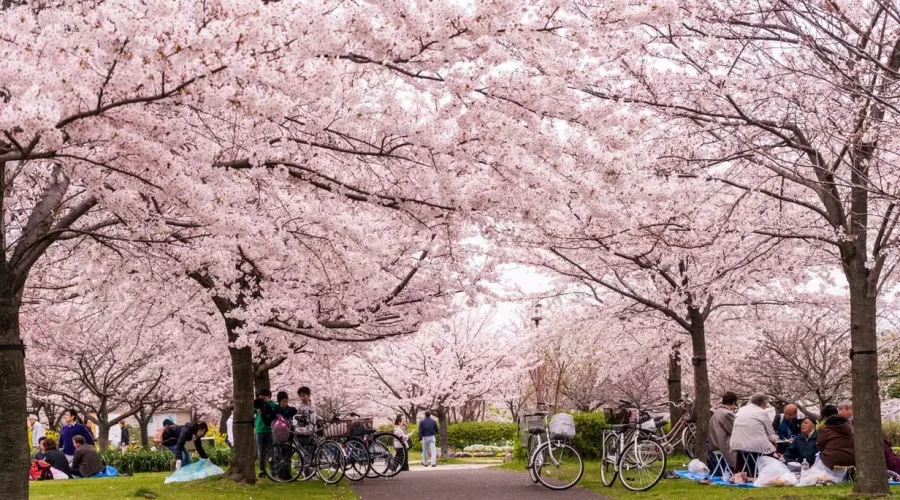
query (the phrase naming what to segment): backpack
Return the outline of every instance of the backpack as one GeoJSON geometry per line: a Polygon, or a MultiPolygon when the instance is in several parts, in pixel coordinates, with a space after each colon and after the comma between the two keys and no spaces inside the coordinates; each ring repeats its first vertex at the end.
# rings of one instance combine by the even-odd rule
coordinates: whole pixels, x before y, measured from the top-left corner
{"type": "Polygon", "coordinates": [[[163,435],[165,431],[165,427],[159,427],[156,431],[153,437],[153,442],[158,445],[162,443],[163,439],[163,435]]]}
{"type": "Polygon", "coordinates": [[[46,480],[50,480],[54,479],[50,464],[49,464],[43,460],[33,460],[31,468],[29,472],[29,476],[32,481],[46,480]]]}
{"type": "Polygon", "coordinates": [[[274,410],[274,409],[270,404],[266,403],[260,411],[261,418],[264,425],[271,426],[277,415],[274,410]]]}
{"type": "Polygon", "coordinates": [[[290,426],[283,416],[278,414],[272,423],[272,434],[274,442],[279,443],[287,442],[290,438],[290,433],[291,431],[290,426]]]}

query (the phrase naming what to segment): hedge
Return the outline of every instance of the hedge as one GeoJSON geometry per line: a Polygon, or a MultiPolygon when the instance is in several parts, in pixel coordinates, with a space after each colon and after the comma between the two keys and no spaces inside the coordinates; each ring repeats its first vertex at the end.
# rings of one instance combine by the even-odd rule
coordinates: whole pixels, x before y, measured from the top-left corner
{"type": "MultiPolygon", "coordinates": [[[[451,448],[459,450],[471,445],[490,445],[499,446],[508,445],[516,440],[518,426],[514,423],[487,422],[472,421],[451,423],[448,428],[448,441],[451,448]]],[[[410,437],[411,449],[421,452],[421,440],[418,434],[418,425],[411,425],[406,429],[410,437]]],[[[438,438],[438,447],[440,442],[438,438]]]]}
{"type": "MultiPolygon", "coordinates": [[[[152,451],[146,450],[130,451],[124,454],[117,450],[109,450],[100,453],[103,462],[116,468],[121,473],[168,472],[170,468],[170,462],[176,458],[169,450],[160,450],[152,451]]],[[[229,461],[233,454],[233,449],[225,447],[207,450],[208,457],[211,462],[221,467],[227,466],[229,461]]],[[[193,458],[197,458],[195,451],[193,458]]]]}
{"type": "MultiPolygon", "coordinates": [[[[571,412],[575,422],[576,432],[576,437],[572,440],[571,445],[576,448],[584,459],[594,459],[601,457],[602,447],[602,433],[609,428],[605,421],[604,413],[600,412],[571,412]]],[[[527,451],[525,447],[527,436],[523,430],[523,439],[515,441],[513,452],[513,458],[520,460],[526,460],[527,451]]]]}

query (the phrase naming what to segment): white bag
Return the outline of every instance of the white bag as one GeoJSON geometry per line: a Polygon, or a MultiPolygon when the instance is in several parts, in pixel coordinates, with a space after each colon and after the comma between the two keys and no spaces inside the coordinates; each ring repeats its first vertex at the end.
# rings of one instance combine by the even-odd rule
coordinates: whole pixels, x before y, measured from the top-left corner
{"type": "Polygon", "coordinates": [[[774,458],[766,456],[762,456],[757,459],[757,475],[756,479],[753,483],[755,487],[773,487],[796,486],[798,482],[797,477],[793,474],[785,464],[774,458]]]}
{"type": "Polygon", "coordinates": [[[549,431],[552,439],[563,440],[573,439],[576,436],[574,419],[571,414],[563,413],[559,413],[552,416],[549,426],[549,431]]]}
{"type": "Polygon", "coordinates": [[[65,473],[55,468],[51,467],[51,473],[53,477],[54,480],[67,480],[71,478],[65,473]]]}
{"type": "Polygon", "coordinates": [[[807,471],[802,471],[798,486],[814,486],[817,484],[822,483],[826,484],[839,482],[837,477],[831,469],[824,465],[818,458],[813,465],[807,471]]]}
{"type": "Polygon", "coordinates": [[[688,472],[696,474],[709,474],[710,471],[707,465],[698,459],[693,459],[688,465],[688,472]]]}

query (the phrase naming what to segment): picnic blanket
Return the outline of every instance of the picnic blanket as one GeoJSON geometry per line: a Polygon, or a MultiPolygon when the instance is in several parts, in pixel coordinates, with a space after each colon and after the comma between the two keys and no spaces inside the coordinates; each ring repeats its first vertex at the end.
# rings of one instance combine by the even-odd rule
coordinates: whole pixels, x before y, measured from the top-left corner
{"type": "Polygon", "coordinates": [[[696,481],[708,479],[715,485],[745,488],[754,488],[753,483],[735,484],[725,481],[721,476],[710,477],[709,474],[699,473],[693,473],[686,470],[674,470],[673,472],[680,478],[692,480],[696,481]]]}
{"type": "MultiPolygon", "coordinates": [[[[686,470],[676,470],[672,471],[680,478],[696,481],[707,479],[710,479],[711,483],[715,485],[745,488],[753,488],[753,483],[737,484],[730,483],[726,481],[721,477],[714,477],[710,478],[708,474],[697,473],[693,473],[686,470]]],[[[900,481],[889,481],[889,486],[900,486],[900,481]]]]}
{"type": "Polygon", "coordinates": [[[165,479],[164,483],[193,481],[224,474],[224,470],[207,460],[201,459],[199,461],[183,466],[165,479]]]}

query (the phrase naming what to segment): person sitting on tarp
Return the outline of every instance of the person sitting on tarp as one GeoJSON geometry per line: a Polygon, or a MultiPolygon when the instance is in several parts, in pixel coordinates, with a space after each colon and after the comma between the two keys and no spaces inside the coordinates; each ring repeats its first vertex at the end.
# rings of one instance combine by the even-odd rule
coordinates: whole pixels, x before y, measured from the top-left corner
{"type": "Polygon", "coordinates": [[[87,477],[93,476],[104,470],[104,467],[100,455],[92,445],[86,444],[85,438],[80,435],[75,435],[73,440],[75,451],[71,467],[71,471],[74,476],[87,477]]]}

